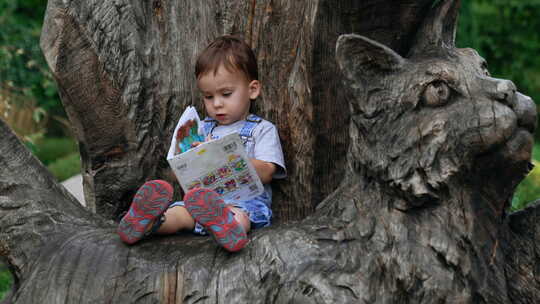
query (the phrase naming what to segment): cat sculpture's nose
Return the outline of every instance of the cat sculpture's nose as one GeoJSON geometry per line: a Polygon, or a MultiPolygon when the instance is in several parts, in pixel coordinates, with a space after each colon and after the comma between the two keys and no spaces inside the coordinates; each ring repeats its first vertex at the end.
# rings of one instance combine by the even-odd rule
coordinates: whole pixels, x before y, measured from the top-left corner
{"type": "Polygon", "coordinates": [[[508,80],[500,79],[489,77],[482,77],[482,87],[488,95],[491,98],[511,107],[515,106],[514,105],[515,99],[516,87],[512,81],[508,80]]]}
{"type": "Polygon", "coordinates": [[[534,132],[537,122],[537,115],[536,106],[533,100],[529,97],[518,92],[513,82],[509,80],[500,79],[489,77],[482,77],[482,86],[490,97],[510,107],[515,112],[518,119],[518,125],[532,133],[534,132]]]}
{"type": "Polygon", "coordinates": [[[513,104],[516,91],[517,91],[516,87],[513,82],[509,80],[505,80],[497,79],[495,88],[495,92],[493,92],[494,96],[493,97],[498,100],[512,107],[515,104],[513,104]]]}

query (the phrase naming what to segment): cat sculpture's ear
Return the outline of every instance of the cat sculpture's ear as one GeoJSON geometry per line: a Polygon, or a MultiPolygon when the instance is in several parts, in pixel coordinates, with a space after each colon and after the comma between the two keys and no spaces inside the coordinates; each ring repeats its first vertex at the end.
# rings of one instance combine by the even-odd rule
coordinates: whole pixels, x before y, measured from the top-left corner
{"type": "Polygon", "coordinates": [[[383,75],[401,68],[405,60],[398,54],[391,49],[375,41],[360,35],[352,34],[347,34],[339,37],[336,46],[336,60],[341,70],[348,79],[354,81],[370,79],[379,75],[383,75]]]}

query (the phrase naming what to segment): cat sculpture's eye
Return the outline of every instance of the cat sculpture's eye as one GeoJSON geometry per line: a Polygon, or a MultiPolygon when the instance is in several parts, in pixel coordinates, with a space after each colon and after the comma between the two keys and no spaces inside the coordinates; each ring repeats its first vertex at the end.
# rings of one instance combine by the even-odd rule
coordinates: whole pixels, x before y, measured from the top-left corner
{"type": "Polygon", "coordinates": [[[441,106],[446,104],[450,100],[451,94],[451,90],[448,86],[444,81],[434,81],[427,85],[423,93],[423,101],[426,106],[435,107],[441,106]]]}

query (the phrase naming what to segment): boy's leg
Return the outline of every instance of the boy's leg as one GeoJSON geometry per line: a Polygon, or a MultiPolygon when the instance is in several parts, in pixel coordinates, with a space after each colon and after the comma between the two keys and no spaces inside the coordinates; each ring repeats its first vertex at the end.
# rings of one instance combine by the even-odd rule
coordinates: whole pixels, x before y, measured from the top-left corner
{"type": "Polygon", "coordinates": [[[156,233],[161,234],[170,234],[175,233],[181,230],[186,230],[193,231],[195,224],[195,222],[185,207],[179,206],[173,206],[165,211],[165,220],[156,232],[156,233]]]}
{"type": "Polygon", "coordinates": [[[201,224],[214,238],[219,244],[229,251],[237,251],[243,248],[248,242],[247,234],[242,224],[235,219],[235,215],[231,209],[232,207],[226,205],[219,195],[215,192],[211,190],[198,188],[192,190],[187,193],[184,199],[185,206],[195,221],[201,224]]]}
{"type": "MultiPolygon", "coordinates": [[[[193,231],[195,227],[195,221],[184,206],[178,205],[176,206],[170,206],[164,214],[165,219],[159,228],[156,232],[158,234],[172,234],[182,230],[193,231]]],[[[249,217],[245,211],[239,208],[230,206],[229,208],[233,212],[235,220],[242,225],[247,234],[251,227],[251,223],[249,217]]]]}
{"type": "Polygon", "coordinates": [[[142,239],[146,234],[150,233],[155,224],[159,224],[159,221],[172,200],[173,190],[172,186],[166,182],[161,180],[153,180],[145,183],[139,188],[135,195],[129,210],[120,222],[117,231],[122,241],[128,244],[132,244],[142,239]]]}
{"type": "Polygon", "coordinates": [[[230,207],[230,210],[234,213],[234,217],[237,222],[242,225],[242,226],[246,232],[246,233],[250,231],[251,227],[251,223],[248,214],[243,210],[239,208],[235,207],[230,207]]]}

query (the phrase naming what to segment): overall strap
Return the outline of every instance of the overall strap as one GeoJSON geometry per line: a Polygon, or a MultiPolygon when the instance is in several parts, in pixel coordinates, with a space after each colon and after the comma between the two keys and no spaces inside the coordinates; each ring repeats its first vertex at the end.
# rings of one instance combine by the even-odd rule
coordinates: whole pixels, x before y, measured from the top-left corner
{"type": "Polygon", "coordinates": [[[204,128],[205,136],[208,136],[213,130],[216,126],[217,125],[217,121],[209,117],[206,117],[203,122],[204,123],[203,128],[204,128]]]}
{"type": "Polygon", "coordinates": [[[245,141],[252,137],[252,134],[254,129],[262,120],[263,119],[254,114],[249,114],[243,127],[239,133],[240,137],[245,141]]]}

